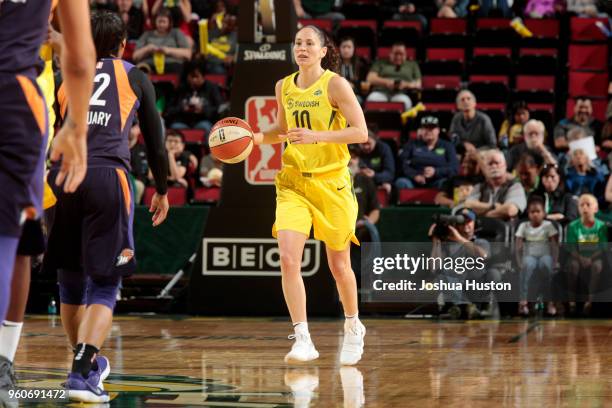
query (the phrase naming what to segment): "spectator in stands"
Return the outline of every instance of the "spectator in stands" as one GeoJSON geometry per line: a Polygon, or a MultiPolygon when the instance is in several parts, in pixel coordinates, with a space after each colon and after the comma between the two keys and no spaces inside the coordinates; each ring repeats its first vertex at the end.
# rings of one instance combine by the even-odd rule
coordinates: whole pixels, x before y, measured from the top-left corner
{"type": "Polygon", "coordinates": [[[572,194],[566,192],[564,176],[557,165],[547,165],[545,164],[540,173],[540,188],[532,194],[543,197],[545,204],[544,208],[546,213],[546,219],[558,222],[565,225],[578,217],[578,212],[577,203],[572,194]]]}
{"type": "Polygon", "coordinates": [[[524,10],[525,17],[536,18],[541,18],[550,17],[554,16],[557,9],[557,4],[560,3],[558,0],[528,0],[524,10]]]}
{"type": "Polygon", "coordinates": [[[456,99],[457,107],[458,111],[452,119],[449,130],[449,136],[456,146],[462,144],[465,150],[471,151],[484,146],[493,148],[497,145],[494,127],[488,115],[476,109],[477,104],[475,95],[471,91],[464,89],[459,92],[456,99]]]}
{"type": "Polygon", "coordinates": [[[345,19],[345,16],[341,13],[334,10],[335,0],[293,0],[296,12],[298,18],[305,19],[329,19],[337,22],[345,19]]]}
{"type": "Polygon", "coordinates": [[[527,196],[528,196],[538,188],[540,183],[540,179],[539,175],[540,171],[540,166],[533,155],[529,153],[525,153],[520,158],[516,166],[516,170],[517,176],[527,196]]]}
{"type": "Polygon", "coordinates": [[[134,185],[135,203],[140,203],[142,199],[147,181],[147,175],[149,171],[148,161],[146,153],[146,149],[144,145],[137,142],[141,132],[138,122],[135,122],[131,128],[128,139],[131,159],[131,172],[130,177],[134,185]]]}
{"type": "Polygon", "coordinates": [[[372,178],[365,175],[360,171],[360,156],[362,152],[361,146],[357,145],[350,145],[351,158],[349,165],[353,179],[354,190],[358,204],[358,213],[356,229],[356,235],[360,241],[367,241],[378,240],[378,233],[375,226],[379,219],[380,213],[380,205],[377,194],[377,188],[372,178]]]}
{"type": "MultiPolygon", "coordinates": [[[[567,140],[569,145],[574,141],[582,139],[589,138],[586,133],[584,128],[580,127],[574,127],[569,130],[567,134],[567,140]]],[[[559,163],[560,167],[564,172],[568,173],[571,163],[571,152],[562,152],[558,155],[559,159],[559,163]]],[[[598,170],[602,175],[607,176],[610,172],[605,162],[602,161],[599,157],[595,157],[591,162],[592,166],[598,170]]],[[[600,150],[599,146],[595,145],[596,153],[600,150]]]]}
{"type": "MultiPolygon", "coordinates": [[[[169,9],[160,9],[155,18],[155,29],[144,32],[137,42],[133,57],[135,62],[143,64],[147,68],[149,72],[154,72],[153,67],[157,67],[155,63],[157,59],[158,65],[163,62],[163,73],[180,73],[181,71],[183,62],[191,58],[192,51],[188,41],[184,34],[177,29],[172,27],[172,19],[169,9]]],[[[158,67],[155,71],[159,73],[158,67]]]]}
{"type": "Polygon", "coordinates": [[[223,170],[223,163],[211,154],[206,154],[201,160],[199,169],[200,181],[205,187],[221,187],[222,182],[223,170]]]}
{"type": "Polygon", "coordinates": [[[600,14],[598,9],[596,0],[566,0],[567,7],[567,11],[571,13],[575,13],[578,17],[598,17],[600,14]]]}
{"type": "Polygon", "coordinates": [[[382,186],[389,194],[391,191],[391,184],[395,177],[395,160],[390,146],[384,142],[380,142],[378,136],[372,130],[368,130],[368,141],[362,145],[361,160],[362,167],[360,173],[368,177],[372,178],[377,186],[382,186]]]}
{"type": "Polygon", "coordinates": [[[91,1],[90,2],[90,6],[91,10],[107,10],[115,12],[117,11],[117,6],[113,0],[93,0],[91,1]]]}
{"type": "Polygon", "coordinates": [[[568,278],[568,293],[570,314],[576,314],[576,304],[575,300],[578,289],[578,276],[581,271],[590,274],[587,299],[583,306],[583,314],[589,315],[592,307],[593,295],[598,290],[599,279],[603,266],[603,260],[605,256],[608,231],[605,223],[595,217],[599,209],[597,198],[590,194],[582,194],[579,199],[579,209],[580,217],[569,224],[567,231],[567,244],[578,244],[572,248],[568,278]]]}
{"type": "Polygon", "coordinates": [[[512,16],[512,11],[509,4],[509,0],[479,0],[480,6],[478,14],[483,17],[501,17],[508,18],[512,16]]]}
{"type": "Polygon", "coordinates": [[[612,167],[612,104],[612,99],[611,99],[606,111],[606,121],[603,126],[601,136],[601,147],[608,155],[608,165],[612,167]]]}
{"type": "Polygon", "coordinates": [[[372,88],[371,92],[367,97],[366,101],[381,102],[386,102],[388,101],[404,103],[405,110],[409,110],[412,106],[412,100],[405,92],[421,88],[421,73],[417,62],[411,60],[407,60],[407,52],[404,43],[395,43],[391,48],[388,60],[381,59],[374,62],[366,79],[372,88]]]}
{"type": "Polygon", "coordinates": [[[364,59],[358,56],[355,52],[355,46],[354,39],[350,37],[345,37],[340,40],[339,47],[341,60],[340,73],[350,84],[360,103],[364,101],[361,95],[361,84],[365,79],[367,72],[367,64],[364,59]]]}
{"type": "Polygon", "coordinates": [[[512,147],[508,153],[508,167],[512,172],[522,156],[526,153],[532,154],[535,159],[538,166],[540,166],[544,163],[551,165],[557,164],[557,161],[552,153],[544,143],[545,131],[545,126],[541,121],[533,119],[525,123],[523,131],[524,135],[524,140],[523,142],[512,147]]]}
{"type": "Polygon", "coordinates": [[[517,181],[508,173],[505,158],[502,152],[497,149],[490,149],[483,153],[483,162],[485,177],[485,181],[475,186],[473,191],[464,204],[465,207],[473,209],[478,215],[505,220],[509,220],[518,216],[526,208],[526,196],[521,184],[517,181]]]}
{"type": "Polygon", "coordinates": [[[498,146],[503,149],[511,148],[511,147],[520,143],[523,141],[523,126],[530,120],[530,114],[526,101],[516,101],[511,104],[507,110],[507,115],[500,128],[498,136],[498,146]]]}
{"type": "Polygon", "coordinates": [[[428,21],[426,17],[422,14],[417,11],[415,4],[411,1],[407,1],[403,0],[399,6],[394,6],[396,11],[393,15],[393,20],[408,21],[419,21],[423,29],[426,30],[428,25],[428,21]]]}
{"type": "MultiPolygon", "coordinates": [[[[194,155],[187,151],[185,151],[185,143],[184,136],[179,132],[172,130],[167,130],[165,145],[168,152],[169,164],[169,174],[168,179],[169,185],[180,186],[187,188],[189,184],[187,180],[190,172],[197,168],[197,160],[194,155]]],[[[151,174],[149,178],[151,179],[151,174]]]]}
{"type": "Polygon", "coordinates": [[[145,24],[145,16],[142,10],[134,5],[134,0],[117,0],[118,12],[127,28],[127,40],[137,40],[142,35],[145,24]]]}
{"type": "Polygon", "coordinates": [[[520,290],[519,315],[526,317],[529,315],[528,301],[529,287],[530,281],[535,271],[545,276],[545,283],[544,298],[548,299],[547,306],[547,313],[551,316],[555,316],[557,312],[554,302],[551,301],[553,271],[558,259],[558,244],[559,236],[557,228],[550,220],[545,219],[544,200],[539,196],[531,196],[527,205],[528,221],[522,222],[515,233],[516,241],[516,255],[517,265],[520,272],[520,290]]]}
{"type": "Polygon", "coordinates": [[[459,169],[459,164],[453,143],[439,138],[440,130],[438,118],[433,116],[424,116],[421,120],[419,132],[422,138],[406,143],[399,158],[399,162],[403,177],[398,178],[395,184],[398,189],[406,189],[418,187],[426,187],[441,188],[447,179],[457,174],[459,169]]]}
{"type": "Polygon", "coordinates": [[[223,11],[215,14],[211,17],[209,25],[209,42],[207,50],[207,69],[209,73],[216,74],[226,74],[229,68],[234,61],[237,47],[236,16],[223,11]]]}
{"type": "Polygon", "coordinates": [[[190,0],[155,0],[151,10],[152,15],[157,15],[162,8],[166,8],[170,11],[172,19],[176,27],[183,31],[185,35],[189,35],[189,31],[185,32],[185,27],[191,20],[192,6],[190,0]]]}
{"type": "Polygon", "coordinates": [[[591,161],[583,149],[576,149],[571,154],[571,166],[568,171],[566,181],[567,191],[576,196],[587,193],[592,193],[600,202],[604,203],[604,175],[593,166],[591,161]]]}
{"type": "Polygon", "coordinates": [[[481,172],[479,154],[476,150],[472,152],[465,152],[461,160],[459,174],[448,178],[441,188],[441,191],[435,196],[435,204],[451,207],[459,206],[469,197],[475,185],[484,181],[484,177],[481,172]]]}
{"type": "Polygon", "coordinates": [[[588,136],[593,136],[596,144],[599,144],[599,139],[601,128],[601,124],[592,117],[593,109],[591,100],[586,97],[578,97],[574,107],[574,114],[572,118],[566,118],[561,120],[556,126],[554,130],[554,144],[556,149],[560,151],[567,150],[569,146],[567,138],[567,134],[572,127],[579,127],[583,128],[588,136]]]}
{"type": "Polygon", "coordinates": [[[443,0],[443,1],[437,13],[437,17],[440,18],[456,18],[458,17],[456,12],[455,12],[454,8],[457,2],[456,0],[443,0]]]}
{"type": "Polygon", "coordinates": [[[218,110],[223,101],[218,85],[205,79],[205,73],[204,62],[201,60],[195,60],[188,63],[185,70],[186,80],[177,91],[175,99],[168,107],[166,111],[166,121],[170,123],[170,127],[174,129],[183,129],[190,128],[203,129],[208,133],[217,117],[218,110]]]}

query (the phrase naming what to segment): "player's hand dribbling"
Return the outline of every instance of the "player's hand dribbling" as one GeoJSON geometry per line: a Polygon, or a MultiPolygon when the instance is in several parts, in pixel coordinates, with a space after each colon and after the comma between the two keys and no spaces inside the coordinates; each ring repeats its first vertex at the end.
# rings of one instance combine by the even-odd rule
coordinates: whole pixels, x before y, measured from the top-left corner
{"type": "Polygon", "coordinates": [[[153,228],[159,225],[165,221],[169,208],[169,204],[168,199],[166,194],[162,195],[157,192],[153,195],[149,212],[154,213],[152,218],[153,224],[153,228]]]}
{"type": "Polygon", "coordinates": [[[279,135],[279,138],[288,140],[291,144],[314,144],[318,142],[316,135],[317,132],[304,128],[295,128],[288,130],[286,135],[279,135]]]}
{"type": "Polygon", "coordinates": [[[56,185],[60,186],[64,182],[64,191],[67,193],[75,192],[85,177],[87,168],[87,126],[82,127],[76,126],[69,118],[64,125],[59,131],[54,138],[50,157],[51,161],[63,160],[56,179],[56,185]]]}

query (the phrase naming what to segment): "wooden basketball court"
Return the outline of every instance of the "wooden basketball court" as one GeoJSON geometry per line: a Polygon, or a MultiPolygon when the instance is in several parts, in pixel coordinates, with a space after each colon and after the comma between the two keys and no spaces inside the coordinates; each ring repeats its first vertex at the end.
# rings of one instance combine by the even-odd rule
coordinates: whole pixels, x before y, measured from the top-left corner
{"type": "MultiPolygon", "coordinates": [[[[286,320],[258,319],[145,317],[118,317],[103,353],[110,358],[112,372],[104,386],[112,395],[111,407],[359,407],[362,400],[366,407],[490,407],[496,406],[547,407],[612,407],[612,365],[607,364],[612,357],[612,321],[596,320],[443,322],[394,319],[364,319],[367,329],[365,358],[354,368],[341,368],[337,361],[342,338],[342,321],[311,321],[311,334],[321,356],[315,363],[301,366],[287,366],[282,360],[292,343],[287,337],[290,327],[286,320]]],[[[20,387],[58,388],[65,378],[72,357],[58,318],[30,317],[24,327],[24,336],[16,358],[20,387]]],[[[20,406],[50,406],[32,403],[20,406]]]]}

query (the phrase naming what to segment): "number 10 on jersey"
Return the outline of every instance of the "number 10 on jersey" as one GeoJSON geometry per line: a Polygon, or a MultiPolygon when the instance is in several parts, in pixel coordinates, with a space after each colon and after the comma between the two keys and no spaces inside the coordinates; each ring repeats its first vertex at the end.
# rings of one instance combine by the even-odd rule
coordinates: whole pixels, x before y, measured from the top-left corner
{"type": "Polygon", "coordinates": [[[312,130],[310,119],[310,115],[308,110],[295,110],[294,112],[293,110],[293,115],[295,123],[296,128],[307,128],[311,130],[312,130]]]}

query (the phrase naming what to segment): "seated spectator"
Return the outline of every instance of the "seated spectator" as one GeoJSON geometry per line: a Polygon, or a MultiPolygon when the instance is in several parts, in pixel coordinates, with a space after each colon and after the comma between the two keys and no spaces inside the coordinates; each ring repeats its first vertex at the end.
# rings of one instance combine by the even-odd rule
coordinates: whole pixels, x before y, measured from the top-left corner
{"type": "Polygon", "coordinates": [[[459,174],[448,178],[441,188],[441,191],[435,196],[435,203],[439,205],[450,207],[456,207],[463,203],[470,195],[475,185],[480,183],[485,180],[480,167],[479,153],[476,151],[471,152],[466,152],[461,159],[459,174]]]}
{"type": "Polygon", "coordinates": [[[345,19],[345,16],[341,13],[334,10],[335,0],[293,0],[296,12],[298,18],[303,19],[329,19],[337,22],[345,19]]]}
{"type": "Polygon", "coordinates": [[[458,112],[453,116],[448,133],[451,139],[456,146],[463,145],[466,151],[471,151],[481,147],[489,147],[493,148],[497,145],[494,127],[488,115],[476,109],[477,103],[474,94],[468,90],[461,90],[458,94],[456,100],[458,112]]]}
{"type": "Polygon", "coordinates": [[[598,9],[596,0],[566,0],[567,7],[567,11],[575,14],[580,17],[584,17],[589,18],[593,17],[598,17],[600,13],[598,9]]]}
{"type": "Polygon", "coordinates": [[[571,253],[568,278],[568,293],[570,314],[574,315],[576,311],[576,295],[578,291],[578,279],[581,271],[590,275],[587,299],[583,306],[583,314],[589,315],[592,307],[593,295],[598,290],[599,279],[603,266],[603,262],[606,250],[605,245],[608,241],[607,237],[608,233],[606,224],[595,217],[599,209],[597,198],[590,194],[582,194],[579,199],[579,209],[580,217],[569,224],[567,231],[567,236],[566,240],[568,244],[576,244],[571,253]]]}
{"type": "Polygon", "coordinates": [[[407,1],[403,0],[399,6],[400,7],[395,6],[396,13],[393,14],[393,20],[408,21],[417,21],[421,22],[423,29],[426,30],[428,25],[428,21],[426,17],[422,14],[417,11],[415,4],[411,1],[407,1]]]}
{"type": "Polygon", "coordinates": [[[203,129],[208,133],[217,117],[218,110],[223,101],[218,85],[209,81],[204,78],[205,71],[204,66],[204,62],[200,60],[196,60],[188,63],[186,70],[186,80],[177,91],[175,99],[168,107],[166,111],[166,119],[172,129],[181,129],[190,128],[203,129]]]}
{"type": "Polygon", "coordinates": [[[532,154],[525,153],[519,160],[516,166],[516,172],[519,180],[526,194],[529,195],[539,187],[540,181],[539,175],[540,171],[540,167],[532,154]]]}
{"type": "Polygon", "coordinates": [[[405,110],[409,110],[412,106],[412,101],[409,96],[404,92],[421,88],[421,73],[417,62],[407,59],[406,46],[402,43],[396,43],[391,48],[388,60],[378,60],[374,62],[366,79],[372,88],[370,93],[365,100],[375,102],[400,102],[404,103],[405,110]]]}
{"type": "Polygon", "coordinates": [[[546,219],[558,222],[565,225],[578,217],[578,212],[577,203],[572,194],[566,192],[564,176],[557,165],[544,165],[540,173],[540,187],[532,194],[543,197],[545,204],[546,219]]]}
{"type": "Polygon", "coordinates": [[[571,154],[571,166],[568,171],[566,181],[567,191],[575,196],[579,196],[586,193],[592,193],[601,202],[603,202],[604,180],[603,174],[593,167],[592,163],[587,154],[581,149],[576,149],[571,154]]]}
{"type": "Polygon", "coordinates": [[[118,12],[127,29],[127,40],[137,40],[142,35],[145,24],[145,16],[142,10],[134,5],[134,0],[117,0],[118,12]]]}
{"type": "Polygon", "coordinates": [[[523,140],[523,126],[529,121],[530,115],[526,101],[518,101],[511,104],[508,109],[505,120],[502,122],[498,136],[498,144],[500,148],[505,149],[509,148],[522,142],[523,140]]]}
{"type": "Polygon", "coordinates": [[[209,25],[209,32],[208,36],[209,42],[207,48],[207,72],[214,74],[227,74],[229,67],[234,63],[237,46],[236,16],[223,11],[212,16],[209,25]]]}
{"type": "Polygon", "coordinates": [[[491,149],[484,152],[482,162],[484,167],[485,181],[475,186],[472,193],[464,203],[465,207],[473,209],[478,215],[505,220],[506,221],[518,216],[526,208],[526,196],[521,184],[517,181],[508,173],[505,158],[502,152],[497,149],[491,149]]]}
{"type": "Polygon", "coordinates": [[[145,65],[150,72],[165,73],[180,73],[184,61],[191,59],[192,51],[188,41],[184,34],[177,29],[172,27],[172,18],[168,9],[160,9],[155,18],[155,30],[148,31],[144,32],[137,42],[133,57],[134,61],[145,65]],[[160,72],[160,67],[164,68],[160,72]]]}
{"type": "Polygon", "coordinates": [[[141,133],[141,129],[136,121],[131,128],[128,137],[128,143],[130,151],[131,172],[130,177],[134,185],[135,203],[140,203],[142,199],[147,181],[147,177],[149,170],[147,155],[145,146],[137,141],[141,133]]]}
{"type": "Polygon", "coordinates": [[[377,188],[371,177],[366,176],[360,172],[360,162],[361,146],[352,144],[350,149],[351,155],[351,159],[349,163],[349,167],[353,175],[353,181],[354,189],[358,205],[358,213],[356,229],[356,234],[360,242],[367,241],[378,240],[378,232],[372,230],[379,219],[380,213],[380,205],[377,194],[377,188]]]}
{"type": "Polygon", "coordinates": [[[396,188],[401,189],[420,187],[426,187],[441,188],[445,181],[458,173],[459,167],[455,149],[453,144],[439,138],[440,131],[438,118],[431,116],[424,116],[421,120],[419,132],[421,136],[420,140],[409,141],[404,147],[399,159],[402,176],[395,181],[396,188]]]}
{"type": "Polygon", "coordinates": [[[356,55],[354,39],[350,37],[346,37],[340,40],[339,50],[341,59],[340,70],[340,74],[349,82],[360,103],[364,102],[361,96],[361,85],[365,80],[367,72],[367,64],[364,59],[356,55]]]}
{"type": "Polygon", "coordinates": [[[554,133],[554,145],[556,150],[561,151],[565,151],[569,149],[567,137],[568,132],[574,127],[579,127],[583,128],[588,136],[593,136],[596,144],[599,144],[600,140],[601,124],[592,116],[593,112],[592,103],[590,99],[586,97],[580,97],[576,99],[576,103],[574,107],[574,114],[572,118],[567,118],[563,119],[555,126],[554,133]]]}
{"type": "Polygon", "coordinates": [[[512,17],[512,11],[509,4],[509,0],[479,0],[480,6],[478,13],[481,17],[501,17],[508,18],[512,17]]]}
{"type": "Polygon", "coordinates": [[[201,160],[199,170],[200,180],[202,184],[206,187],[221,187],[222,183],[223,169],[223,163],[211,154],[206,154],[201,160]]]}
{"type": "Polygon", "coordinates": [[[438,18],[456,18],[458,17],[456,12],[455,12],[454,8],[456,4],[456,0],[443,0],[442,4],[439,9],[437,15],[438,18]]]}
{"type": "Polygon", "coordinates": [[[391,148],[384,142],[380,142],[377,135],[369,129],[368,134],[368,141],[362,145],[361,161],[362,167],[360,173],[368,177],[372,178],[377,186],[382,186],[389,194],[391,191],[391,184],[395,177],[395,160],[391,148]]]}
{"type": "Polygon", "coordinates": [[[550,17],[554,16],[558,6],[559,0],[528,0],[524,10],[525,17],[536,18],[541,18],[550,17]]]}
{"type": "Polygon", "coordinates": [[[524,126],[524,142],[516,145],[511,148],[508,153],[508,168],[513,171],[519,160],[524,154],[529,153],[536,159],[538,166],[540,166],[544,163],[551,165],[557,164],[557,161],[552,153],[544,143],[545,131],[545,126],[541,121],[533,119],[527,122],[524,126]]]}
{"type": "Polygon", "coordinates": [[[520,290],[519,315],[529,317],[528,299],[530,279],[536,271],[545,277],[545,284],[544,298],[548,299],[547,306],[547,313],[551,316],[555,316],[557,312],[554,302],[551,301],[553,272],[558,260],[558,245],[559,236],[557,228],[550,220],[545,220],[544,201],[540,196],[531,196],[528,202],[527,207],[528,220],[520,224],[515,234],[516,238],[516,251],[517,265],[520,272],[520,290]]]}
{"type": "Polygon", "coordinates": [[[162,8],[167,8],[170,12],[174,25],[188,37],[191,35],[188,24],[191,20],[192,8],[191,0],[155,0],[155,1],[151,9],[151,15],[157,15],[162,8]]]}
{"type": "MultiPolygon", "coordinates": [[[[188,180],[188,171],[192,170],[197,168],[197,159],[194,155],[187,151],[185,151],[185,145],[184,136],[177,131],[169,130],[166,135],[166,139],[165,143],[168,154],[169,162],[169,171],[168,182],[170,186],[181,186],[187,188],[189,185],[188,180]]],[[[149,171],[149,179],[153,179],[151,174],[149,171]]]]}
{"type": "MultiPolygon", "coordinates": [[[[568,145],[569,144],[574,141],[590,137],[585,132],[584,128],[580,127],[573,127],[568,131],[567,136],[568,145]]],[[[558,155],[560,168],[567,173],[571,164],[571,154],[568,152],[562,152],[558,155]]],[[[610,172],[605,162],[598,157],[597,157],[591,161],[592,165],[602,174],[606,177],[610,172]]],[[[600,149],[596,144],[595,148],[598,153],[600,149]]]]}

